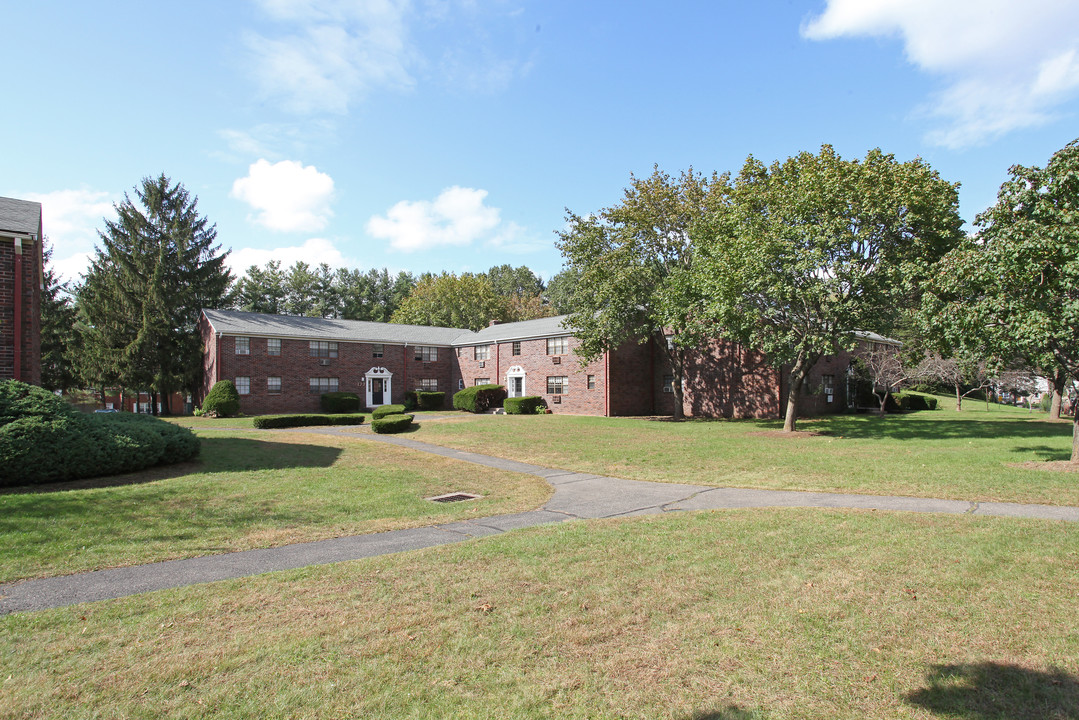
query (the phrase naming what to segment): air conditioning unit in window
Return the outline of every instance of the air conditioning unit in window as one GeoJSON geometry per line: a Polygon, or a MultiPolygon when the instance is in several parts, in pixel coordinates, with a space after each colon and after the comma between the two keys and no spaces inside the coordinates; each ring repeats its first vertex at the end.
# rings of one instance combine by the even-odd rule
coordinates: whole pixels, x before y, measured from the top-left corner
{"type": "Polygon", "coordinates": [[[552,356],[552,363],[556,365],[560,364],[561,362],[561,357],[559,356],[552,356]]]}
{"type": "Polygon", "coordinates": [[[320,359],[319,364],[322,366],[329,366],[332,362],[328,359],[320,359]]]}
{"type": "Polygon", "coordinates": [[[481,368],[485,368],[485,361],[480,361],[479,363],[479,367],[481,368]]]}
{"type": "Polygon", "coordinates": [[[551,397],[554,404],[561,404],[561,396],[559,395],[555,395],[551,397]]]}

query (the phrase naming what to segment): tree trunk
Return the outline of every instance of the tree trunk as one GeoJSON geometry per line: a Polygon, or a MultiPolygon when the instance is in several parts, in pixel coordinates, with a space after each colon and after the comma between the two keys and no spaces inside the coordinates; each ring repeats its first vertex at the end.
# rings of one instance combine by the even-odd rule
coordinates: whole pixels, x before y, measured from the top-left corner
{"type": "Polygon", "coordinates": [[[796,423],[798,412],[798,401],[805,379],[809,364],[805,351],[799,351],[791,370],[786,413],[783,428],[784,432],[794,432],[796,428],[796,423]]]}
{"type": "Polygon", "coordinates": [[[886,389],[884,393],[881,398],[880,408],[879,412],[879,416],[882,418],[886,416],[886,412],[887,400],[890,394],[890,391],[886,389]]]}
{"type": "Polygon", "coordinates": [[[1051,402],[1049,410],[1049,419],[1054,420],[1060,420],[1063,391],[1065,385],[1066,377],[1063,369],[1058,368],[1049,380],[1051,395],[1051,402]]]}
{"type": "Polygon", "coordinates": [[[955,384],[956,398],[957,403],[956,408],[957,411],[962,411],[962,401],[961,388],[959,383],[955,384]]]}
{"type": "Polygon", "coordinates": [[[1079,463],[1079,409],[1074,413],[1073,430],[1073,441],[1071,457],[1071,463],[1079,463]]]}

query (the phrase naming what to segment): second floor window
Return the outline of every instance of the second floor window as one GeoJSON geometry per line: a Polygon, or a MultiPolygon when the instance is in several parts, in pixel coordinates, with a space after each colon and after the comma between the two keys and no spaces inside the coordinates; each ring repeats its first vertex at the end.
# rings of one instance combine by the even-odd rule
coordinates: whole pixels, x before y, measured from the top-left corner
{"type": "Polygon", "coordinates": [[[235,355],[250,355],[250,337],[235,337],[235,355]]]}
{"type": "Polygon", "coordinates": [[[474,359],[478,361],[485,361],[489,359],[490,353],[490,345],[480,345],[474,347],[474,359]]]}
{"type": "Polygon", "coordinates": [[[377,358],[382,358],[384,353],[384,344],[372,344],[372,357],[377,358]]]}
{"type": "Polygon", "coordinates": [[[415,359],[427,362],[436,361],[438,358],[437,348],[430,346],[416,346],[415,359]]]}
{"type": "Polygon", "coordinates": [[[547,338],[547,355],[559,355],[567,353],[567,337],[558,337],[556,338],[547,338]]]}
{"type": "Polygon", "coordinates": [[[338,343],[325,341],[310,341],[310,356],[324,358],[338,358],[338,343]]]}
{"type": "Polygon", "coordinates": [[[514,356],[518,356],[521,355],[521,341],[514,341],[512,344],[511,354],[514,356]]]}
{"type": "Polygon", "coordinates": [[[281,353],[281,340],[278,338],[269,338],[267,341],[267,354],[273,356],[279,356],[281,353]]]}

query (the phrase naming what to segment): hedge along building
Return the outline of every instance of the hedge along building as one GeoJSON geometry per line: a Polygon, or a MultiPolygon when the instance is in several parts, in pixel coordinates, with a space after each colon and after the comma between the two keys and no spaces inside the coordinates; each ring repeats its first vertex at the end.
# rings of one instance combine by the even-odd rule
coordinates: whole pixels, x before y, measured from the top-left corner
{"type": "MultiPolygon", "coordinates": [[[[477,332],[462,329],[276,315],[224,310],[204,310],[199,323],[204,346],[203,398],[217,380],[233,380],[241,397],[241,411],[247,414],[319,411],[319,395],[333,391],[356,392],[367,407],[403,402],[407,390],[442,391],[449,395],[467,386],[491,383],[505,385],[510,396],[541,396],[553,412],[606,416],[672,414],[674,398],[671,371],[653,342],[628,343],[583,366],[574,351],[580,345],[570,329],[562,326],[566,316],[492,325],[477,332]]],[[[725,340],[715,340],[688,358],[685,376],[685,414],[700,417],[778,417],[785,397],[784,376],[761,354],[725,340]]],[[[807,387],[813,389],[803,401],[806,414],[839,411],[848,406],[842,384],[847,378],[851,355],[843,353],[825,358],[812,369],[807,387]]]]}
{"type": "Polygon", "coordinates": [[[40,350],[40,319],[43,276],[42,210],[41,203],[0,197],[0,380],[11,379],[37,384],[41,383],[40,350]]]}

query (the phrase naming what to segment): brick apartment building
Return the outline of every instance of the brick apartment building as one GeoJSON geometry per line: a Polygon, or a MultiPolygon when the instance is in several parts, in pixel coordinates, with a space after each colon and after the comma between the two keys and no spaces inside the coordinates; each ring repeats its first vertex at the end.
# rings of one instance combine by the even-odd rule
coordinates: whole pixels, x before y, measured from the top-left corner
{"type": "Polygon", "coordinates": [[[42,231],[42,211],[40,203],[0,197],[0,380],[14,379],[33,384],[41,384],[40,355],[40,329],[41,295],[43,278],[42,231]]]}
{"type": "MultiPolygon", "coordinates": [[[[579,345],[571,330],[562,326],[566,316],[492,325],[477,332],[458,329],[264,314],[205,309],[199,322],[204,346],[204,379],[202,398],[217,380],[232,379],[241,395],[241,411],[250,414],[318,411],[320,393],[331,391],[357,392],[367,407],[403,402],[406,390],[445,391],[448,396],[467,386],[490,383],[505,384],[509,396],[543,396],[552,412],[605,416],[672,414],[674,407],[673,378],[662,353],[651,342],[629,343],[583,366],[573,351],[579,345]]],[[[684,383],[685,415],[701,417],[779,417],[785,397],[784,376],[761,354],[725,340],[715,340],[688,359],[684,383]]],[[[844,353],[823,358],[811,371],[802,404],[806,414],[837,412],[849,407],[847,386],[851,355],[844,353]]],[[[863,342],[897,343],[866,332],[863,342]]]]}

